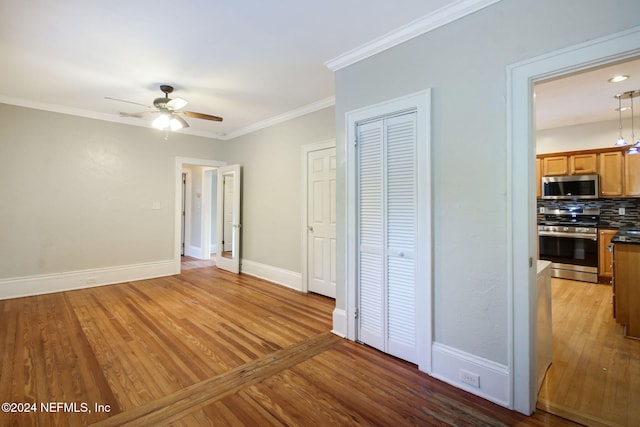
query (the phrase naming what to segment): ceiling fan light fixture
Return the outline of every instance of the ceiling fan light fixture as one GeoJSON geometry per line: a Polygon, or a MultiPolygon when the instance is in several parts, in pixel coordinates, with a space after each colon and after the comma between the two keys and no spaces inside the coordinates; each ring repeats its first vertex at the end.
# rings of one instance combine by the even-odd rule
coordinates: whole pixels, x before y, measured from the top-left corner
{"type": "Polygon", "coordinates": [[[169,125],[172,131],[175,131],[184,128],[189,127],[188,123],[181,117],[177,115],[173,114],[171,116],[170,123],[169,125]]]}
{"type": "Polygon", "coordinates": [[[164,113],[159,116],[152,122],[152,126],[155,128],[162,130],[168,129],[170,127],[171,121],[170,115],[166,113],[164,113]]]}

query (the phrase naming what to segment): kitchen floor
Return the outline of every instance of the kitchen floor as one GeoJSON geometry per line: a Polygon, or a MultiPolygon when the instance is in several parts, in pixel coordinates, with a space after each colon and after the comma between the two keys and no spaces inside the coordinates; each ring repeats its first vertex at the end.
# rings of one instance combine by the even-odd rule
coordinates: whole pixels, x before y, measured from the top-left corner
{"type": "Polygon", "coordinates": [[[613,319],[612,286],[552,278],[553,357],[551,366],[547,372],[538,397],[537,408],[589,426],[640,426],[640,341],[623,337],[623,327],[613,319]]]}

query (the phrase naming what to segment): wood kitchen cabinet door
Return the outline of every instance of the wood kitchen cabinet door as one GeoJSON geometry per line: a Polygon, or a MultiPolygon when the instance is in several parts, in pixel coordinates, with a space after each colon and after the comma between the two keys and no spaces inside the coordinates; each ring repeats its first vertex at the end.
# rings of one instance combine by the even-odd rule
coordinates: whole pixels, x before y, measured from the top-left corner
{"type": "Polygon", "coordinates": [[[624,171],[625,195],[630,196],[640,196],[640,154],[626,154],[624,164],[625,162],[624,171]]]}
{"type": "Polygon", "coordinates": [[[599,260],[598,275],[606,281],[610,282],[613,275],[613,271],[612,252],[607,248],[611,244],[611,240],[618,231],[614,229],[599,229],[599,237],[598,241],[599,249],[599,260]]]}
{"type": "Polygon", "coordinates": [[[568,175],[568,156],[552,156],[550,157],[543,157],[543,170],[544,176],[551,176],[568,175]]]}
{"type": "Polygon", "coordinates": [[[574,155],[570,156],[569,160],[570,166],[570,175],[589,174],[593,174],[597,173],[597,154],[593,153],[588,154],[584,154],[574,155]]]}
{"type": "Polygon", "coordinates": [[[623,157],[622,152],[618,151],[599,154],[600,179],[599,184],[599,189],[600,195],[604,197],[619,196],[623,196],[623,157]]]}
{"type": "Polygon", "coordinates": [[[538,158],[536,160],[536,197],[541,199],[542,195],[542,186],[541,179],[543,174],[543,170],[542,159],[538,158]]]}
{"type": "Polygon", "coordinates": [[[614,249],[615,312],[616,322],[625,325],[625,336],[640,339],[640,290],[637,285],[637,278],[640,277],[640,245],[632,244],[624,244],[616,243],[614,249]]]}

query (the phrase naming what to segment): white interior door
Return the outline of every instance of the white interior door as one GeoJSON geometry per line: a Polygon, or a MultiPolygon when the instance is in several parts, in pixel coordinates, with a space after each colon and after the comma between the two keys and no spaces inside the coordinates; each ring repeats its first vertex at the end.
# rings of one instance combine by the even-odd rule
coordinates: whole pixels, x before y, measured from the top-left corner
{"type": "Polygon", "coordinates": [[[358,194],[358,233],[359,237],[358,270],[359,323],[358,340],[395,356],[414,363],[418,362],[418,350],[416,301],[419,297],[416,272],[417,232],[417,157],[416,112],[411,112],[360,124],[357,131],[359,163],[358,194]]]}
{"type": "Polygon", "coordinates": [[[218,192],[217,214],[218,222],[217,243],[218,251],[216,259],[216,263],[219,268],[230,271],[234,273],[239,273],[240,269],[240,240],[241,225],[240,221],[241,215],[240,207],[241,195],[241,172],[240,165],[230,165],[218,167],[218,192]]]}
{"type": "Polygon", "coordinates": [[[332,298],[336,298],[336,205],[336,149],[333,147],[309,152],[307,156],[307,221],[308,291],[318,293],[332,298]]]}

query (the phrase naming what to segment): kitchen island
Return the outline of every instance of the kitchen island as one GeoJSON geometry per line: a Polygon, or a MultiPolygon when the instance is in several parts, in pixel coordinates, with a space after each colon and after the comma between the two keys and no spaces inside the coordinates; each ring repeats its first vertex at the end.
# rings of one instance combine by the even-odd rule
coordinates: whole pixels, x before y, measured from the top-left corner
{"type": "Polygon", "coordinates": [[[627,338],[640,339],[640,230],[630,229],[620,229],[612,239],[613,247],[613,295],[614,315],[616,322],[625,326],[624,333],[627,338]]]}

